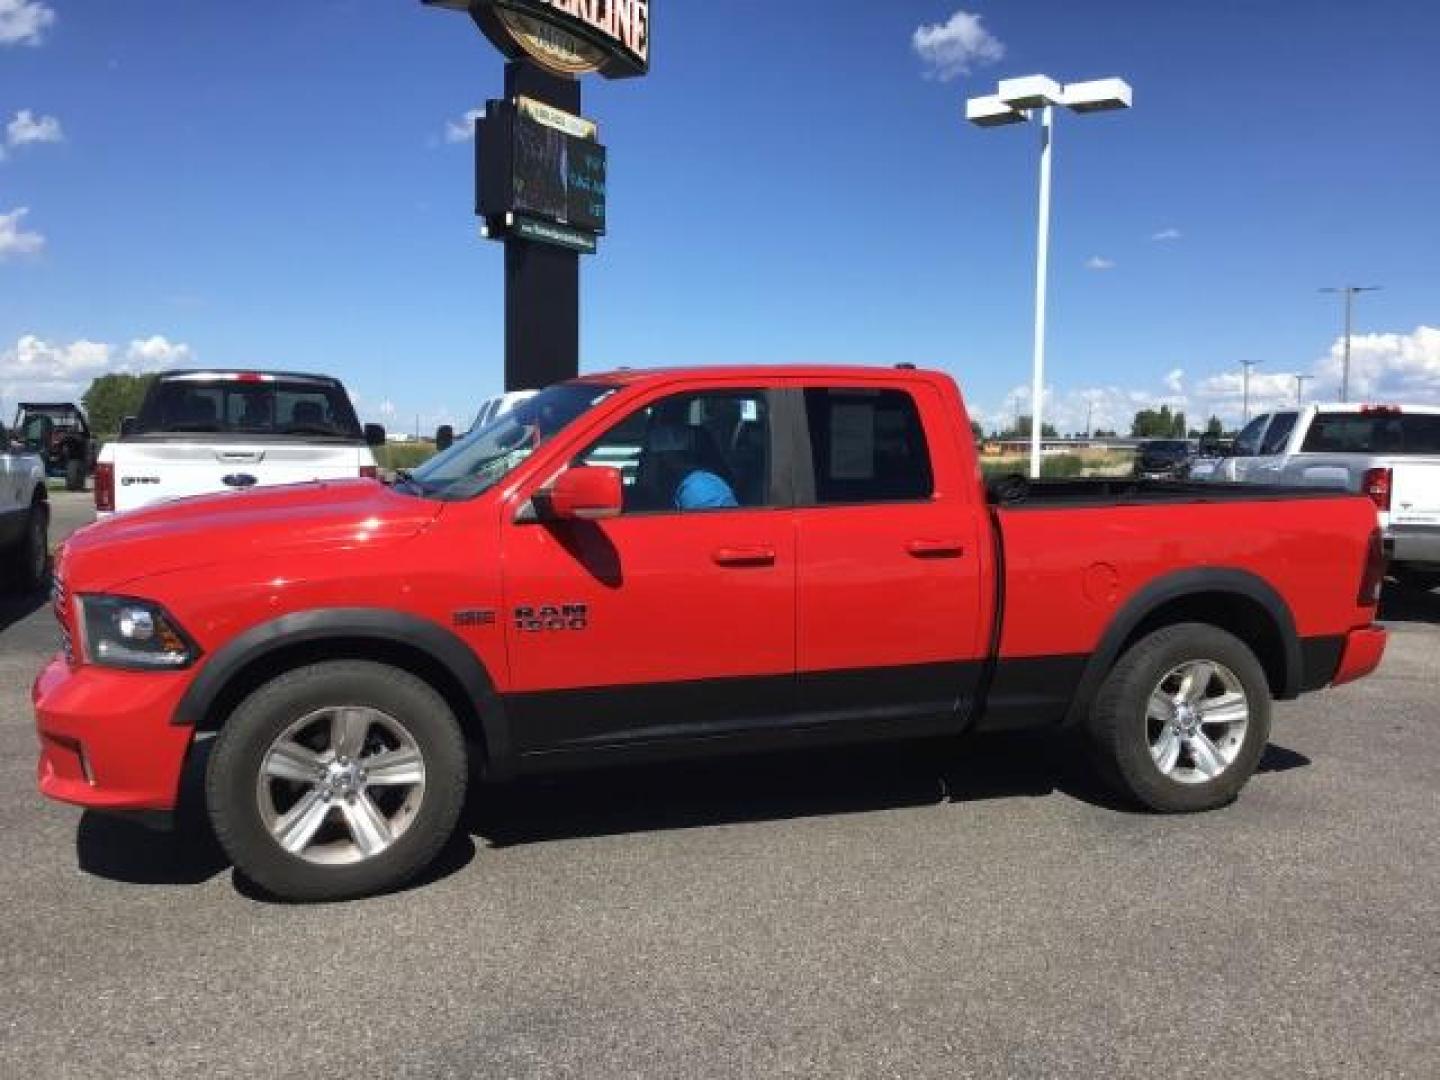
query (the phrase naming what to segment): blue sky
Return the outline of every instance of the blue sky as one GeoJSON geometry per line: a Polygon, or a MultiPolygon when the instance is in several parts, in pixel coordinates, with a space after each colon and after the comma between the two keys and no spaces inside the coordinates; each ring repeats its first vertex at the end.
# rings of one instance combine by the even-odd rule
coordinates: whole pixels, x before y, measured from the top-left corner
{"type": "MultiPolygon", "coordinates": [[[[1120,74],[1136,88],[1131,112],[1058,119],[1051,290],[1050,409],[1069,430],[1093,401],[1097,424],[1126,424],[1137,406],[1161,402],[1238,417],[1238,362],[1263,361],[1254,389],[1263,402],[1293,396],[1292,371],[1319,374],[1310,396],[1334,384],[1341,309],[1316,288],[1349,282],[1386,286],[1361,300],[1355,349],[1362,393],[1440,401],[1440,87],[1433,75],[1440,9],[1428,2],[1088,3],[653,0],[653,72],[645,81],[585,81],[586,106],[610,148],[609,237],[583,271],[583,366],[782,361],[913,362],[953,371],[987,421],[1006,416],[1029,379],[1037,139],[1027,126],[980,131],[961,122],[964,99],[1007,77],[1044,71],[1064,81],[1120,74]],[[921,57],[914,36],[924,26],[942,53],[921,57]]],[[[501,250],[475,234],[470,143],[448,141],[447,124],[500,91],[503,62],[463,16],[423,8],[418,0],[128,0],[0,0],[0,397],[82,388],[96,372],[189,362],[324,370],[347,379],[367,416],[403,428],[462,418],[501,383],[501,250]]]]}

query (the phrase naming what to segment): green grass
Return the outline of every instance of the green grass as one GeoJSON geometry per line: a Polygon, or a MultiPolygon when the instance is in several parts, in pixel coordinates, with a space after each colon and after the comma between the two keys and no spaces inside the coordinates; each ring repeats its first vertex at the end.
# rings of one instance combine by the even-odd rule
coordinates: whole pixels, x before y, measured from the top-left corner
{"type": "Polygon", "coordinates": [[[414,469],[436,454],[436,446],[430,442],[416,443],[389,443],[384,446],[374,448],[374,453],[377,463],[381,469],[391,471],[399,469],[414,469]]]}

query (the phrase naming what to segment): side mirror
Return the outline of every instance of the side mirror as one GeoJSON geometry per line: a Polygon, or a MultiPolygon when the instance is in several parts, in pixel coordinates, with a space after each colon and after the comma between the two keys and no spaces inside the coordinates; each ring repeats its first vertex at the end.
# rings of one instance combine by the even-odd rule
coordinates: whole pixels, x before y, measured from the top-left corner
{"type": "Polygon", "coordinates": [[[122,419],[120,429],[120,433],[121,437],[126,437],[132,435],[137,425],[136,417],[132,416],[127,416],[122,419]]]}
{"type": "Polygon", "coordinates": [[[385,429],[382,425],[374,424],[366,424],[364,427],[364,434],[367,445],[371,447],[379,447],[385,445],[386,441],[386,433],[385,429]]]}
{"type": "Polygon", "coordinates": [[[576,466],[561,474],[545,494],[542,501],[543,516],[555,520],[602,520],[619,516],[623,508],[623,494],[621,474],[617,468],[599,466],[576,466]]]}
{"type": "Polygon", "coordinates": [[[454,428],[450,425],[442,425],[437,430],[435,438],[435,442],[438,452],[443,452],[449,449],[454,443],[454,428]]]}

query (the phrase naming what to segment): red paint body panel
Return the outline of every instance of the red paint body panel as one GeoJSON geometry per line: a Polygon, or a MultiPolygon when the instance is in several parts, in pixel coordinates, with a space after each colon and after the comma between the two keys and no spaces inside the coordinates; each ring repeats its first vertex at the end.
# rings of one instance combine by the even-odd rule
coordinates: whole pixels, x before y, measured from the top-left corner
{"type": "Polygon", "coordinates": [[[1337,671],[1331,685],[1337,686],[1360,679],[1376,670],[1382,660],[1388,636],[1383,628],[1371,626],[1355,629],[1349,632],[1337,671]]]}
{"type": "Polygon", "coordinates": [[[1208,567],[1249,571],[1270,584],[1288,602],[1300,637],[1336,636],[1373,619],[1374,609],[1358,607],[1356,598],[1375,521],[1373,507],[1361,499],[1341,495],[1335,499],[1024,510],[998,512],[1006,559],[1005,619],[1000,655],[1009,658],[1092,652],[1117,610],[1148,583],[1177,570],[1208,567]],[[1113,590],[1086,589],[1087,572],[1098,564],[1113,569],[1113,590]]]}
{"type": "Polygon", "coordinates": [[[1369,672],[1383,649],[1383,633],[1367,629],[1375,610],[1355,603],[1375,510],[1359,498],[990,511],[960,392],[948,377],[929,372],[813,367],[622,373],[590,378],[619,389],[515,469],[499,486],[467,502],[441,503],[401,494],[372,481],[327,482],[192,499],[118,517],[78,532],[64,545],[56,568],[71,597],[110,591],[160,603],[203,652],[190,670],[137,674],[54,660],[33,687],[41,744],[40,787],[50,797],[100,808],[172,808],[192,730],[172,723],[178,702],[212,658],[240,635],[289,614],[341,607],[400,612],[446,629],[472,651],[501,695],[722,679],[760,679],[821,672],[986,662],[1001,594],[1005,601],[1000,659],[1083,655],[1093,651],[1117,610],[1148,583],[1176,570],[1207,566],[1246,570],[1264,579],[1288,602],[1301,636],[1348,636],[1336,682],[1369,672]],[[663,394],[725,387],[782,389],[806,386],[867,386],[904,389],[916,397],[932,458],[936,495],[928,502],[625,516],[597,522],[526,523],[515,520],[530,498],[610,425],[663,394]],[[522,626],[518,610],[580,605],[585,629],[522,626]],[[493,618],[460,620],[460,612],[485,612],[493,618]]]}

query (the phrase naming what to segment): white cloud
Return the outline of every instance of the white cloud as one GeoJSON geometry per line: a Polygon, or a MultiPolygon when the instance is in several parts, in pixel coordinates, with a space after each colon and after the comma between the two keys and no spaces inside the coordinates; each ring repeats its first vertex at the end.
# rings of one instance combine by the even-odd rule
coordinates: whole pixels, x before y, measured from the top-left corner
{"type": "Polygon", "coordinates": [[[40,0],[0,0],[0,45],[39,45],[46,30],[55,23],[55,11],[40,0]]]}
{"type": "Polygon", "coordinates": [[[445,127],[444,138],[447,143],[454,144],[461,143],[473,140],[475,121],[484,116],[484,109],[469,109],[461,118],[447,121],[445,127]]]}
{"type": "Polygon", "coordinates": [[[396,414],[397,409],[393,401],[387,399],[381,402],[377,408],[378,414],[387,419],[393,418],[396,414]]]}
{"type": "Polygon", "coordinates": [[[67,343],[49,342],[36,335],[22,335],[12,347],[0,353],[0,396],[10,399],[42,394],[77,398],[95,377],[112,373],[140,373],[189,364],[195,357],[189,345],[172,342],[160,335],[136,339],[123,346],[82,339],[67,343]]]}
{"type": "Polygon", "coordinates": [[[1115,268],[1116,264],[1112,259],[1096,255],[1086,260],[1084,264],[1086,269],[1094,271],[1107,271],[1115,268]]]}
{"type": "Polygon", "coordinates": [[[1184,369],[1174,368],[1165,376],[1164,383],[1168,392],[1173,395],[1180,396],[1184,394],[1184,369]]]}
{"type": "Polygon", "coordinates": [[[1152,242],[1168,242],[1177,241],[1182,238],[1182,234],[1180,230],[1176,228],[1170,227],[1158,231],[1152,234],[1150,238],[1152,242]]]}
{"type": "Polygon", "coordinates": [[[21,109],[8,123],[6,129],[7,141],[11,147],[41,143],[59,143],[65,139],[59,119],[53,116],[38,116],[29,109],[21,109]]]}
{"type": "Polygon", "coordinates": [[[0,263],[12,257],[35,254],[43,250],[46,242],[45,237],[37,232],[25,230],[22,225],[23,220],[29,213],[29,207],[20,207],[7,213],[0,213],[0,263]]]}
{"type": "Polygon", "coordinates": [[[970,73],[975,67],[998,61],[1005,55],[1005,46],[982,26],[980,15],[957,10],[947,22],[920,25],[912,34],[912,47],[926,65],[926,76],[946,82],[970,73]]]}

